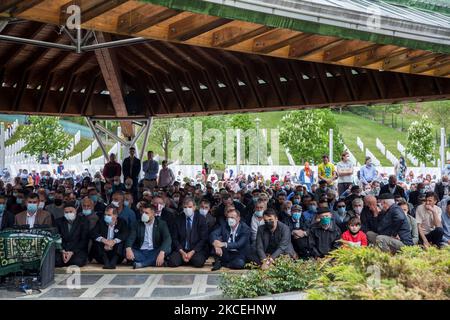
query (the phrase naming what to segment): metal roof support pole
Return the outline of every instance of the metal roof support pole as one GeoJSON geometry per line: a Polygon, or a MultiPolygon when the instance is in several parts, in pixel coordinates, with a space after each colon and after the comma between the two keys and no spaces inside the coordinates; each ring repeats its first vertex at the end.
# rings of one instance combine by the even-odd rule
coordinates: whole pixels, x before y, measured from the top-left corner
{"type": "Polygon", "coordinates": [[[149,137],[151,129],[153,122],[153,118],[151,117],[150,116],[146,122],[144,140],[142,149],[140,153],[140,158],[142,162],[145,154],[147,148],[148,142],[149,137]]]}
{"type": "Polygon", "coordinates": [[[88,117],[85,117],[86,121],[91,129],[93,133],[95,138],[99,145],[103,153],[104,157],[106,161],[109,161],[109,156],[105,146],[102,141],[96,130],[94,122],[88,117]]]}
{"type": "Polygon", "coordinates": [[[114,140],[125,146],[129,146],[129,142],[121,138],[120,137],[104,127],[100,124],[96,122],[94,126],[94,127],[102,132],[114,140]]]}

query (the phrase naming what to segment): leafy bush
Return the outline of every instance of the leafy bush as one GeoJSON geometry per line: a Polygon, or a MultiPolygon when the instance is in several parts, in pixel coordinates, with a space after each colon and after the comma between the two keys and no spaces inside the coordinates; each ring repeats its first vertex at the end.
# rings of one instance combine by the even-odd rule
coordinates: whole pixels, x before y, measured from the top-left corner
{"type": "Polygon", "coordinates": [[[315,281],[308,292],[308,299],[332,300],[339,299],[368,299],[372,300],[389,299],[450,299],[450,248],[439,249],[435,248],[424,250],[417,246],[412,247],[404,247],[400,252],[393,256],[376,248],[356,248],[335,250],[325,261],[326,265],[323,271],[324,275],[315,281]]]}
{"type": "Polygon", "coordinates": [[[266,270],[262,270],[258,268],[254,268],[244,274],[231,274],[223,273],[218,287],[222,290],[224,295],[228,298],[251,298],[263,295],[301,290],[305,290],[319,275],[320,269],[316,263],[312,261],[303,261],[299,260],[295,261],[286,256],[279,256],[272,267],[266,270]]]}
{"type": "Polygon", "coordinates": [[[450,246],[442,249],[432,248],[424,250],[417,246],[404,247],[395,256],[373,247],[361,247],[343,248],[333,251],[328,257],[318,260],[300,261],[294,261],[287,257],[278,258],[275,265],[265,271],[255,268],[243,274],[223,274],[219,286],[226,298],[253,298],[258,296],[293,291],[307,291],[307,299],[318,300],[341,300],[345,299],[368,300],[390,300],[431,299],[448,300],[450,296],[450,246]]]}

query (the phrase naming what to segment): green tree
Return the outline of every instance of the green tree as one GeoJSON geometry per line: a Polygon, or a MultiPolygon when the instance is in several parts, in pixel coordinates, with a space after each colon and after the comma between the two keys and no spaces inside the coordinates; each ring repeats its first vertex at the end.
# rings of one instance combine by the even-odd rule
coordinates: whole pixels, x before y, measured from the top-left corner
{"type": "Polygon", "coordinates": [[[450,101],[435,101],[437,102],[432,102],[424,104],[424,108],[425,112],[433,123],[437,124],[440,128],[444,128],[446,133],[448,133],[449,126],[450,120],[450,101]]]}
{"type": "Polygon", "coordinates": [[[164,153],[164,157],[167,161],[169,158],[169,154],[170,148],[172,144],[171,137],[172,133],[174,130],[183,126],[182,120],[173,118],[166,119],[155,119],[152,126],[150,135],[149,139],[154,142],[161,147],[164,153]]]}
{"type": "Polygon", "coordinates": [[[46,152],[50,158],[59,159],[63,159],[67,158],[66,150],[69,146],[71,141],[71,136],[64,131],[58,117],[52,117],[30,116],[29,118],[30,124],[23,127],[20,133],[20,137],[25,140],[26,145],[22,149],[21,151],[35,157],[38,161],[41,155],[46,152]]]}
{"type": "Polygon", "coordinates": [[[333,129],[334,133],[333,139],[334,149],[334,154],[341,154],[344,148],[341,135],[337,126],[335,120],[331,111],[327,109],[311,110],[295,111],[288,113],[282,118],[280,128],[280,141],[286,149],[288,148],[295,161],[302,163],[306,161],[315,163],[319,163],[323,154],[328,154],[329,150],[329,129],[333,129]]]}
{"type": "Polygon", "coordinates": [[[236,114],[232,116],[231,116],[229,121],[228,128],[240,129],[244,131],[251,129],[255,129],[256,127],[254,120],[251,118],[249,114],[236,114]]]}
{"type": "Polygon", "coordinates": [[[407,146],[406,151],[413,156],[423,163],[433,160],[433,153],[435,149],[435,145],[434,136],[433,126],[431,122],[426,115],[423,115],[422,118],[411,123],[410,127],[408,129],[407,142],[407,146]]]}

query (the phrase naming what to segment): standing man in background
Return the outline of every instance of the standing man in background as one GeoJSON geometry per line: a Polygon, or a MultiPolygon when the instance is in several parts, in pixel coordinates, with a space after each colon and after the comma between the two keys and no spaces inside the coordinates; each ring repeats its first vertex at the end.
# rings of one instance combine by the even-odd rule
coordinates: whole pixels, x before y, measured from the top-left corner
{"type": "Polygon", "coordinates": [[[144,161],[143,164],[143,170],[145,175],[144,178],[144,187],[149,187],[153,192],[153,190],[156,186],[158,173],[159,171],[159,166],[158,162],[153,159],[154,155],[153,151],[148,151],[148,160],[144,161]]]}
{"type": "Polygon", "coordinates": [[[131,178],[133,181],[133,190],[134,192],[137,188],[138,184],[138,179],[140,174],[141,168],[141,161],[135,156],[136,152],[136,149],[132,146],[129,150],[129,157],[125,158],[122,165],[124,180],[124,182],[127,178],[131,178]]]}
{"type": "Polygon", "coordinates": [[[341,161],[337,164],[338,184],[338,196],[339,196],[353,184],[353,164],[350,160],[348,151],[344,151],[341,156],[341,161]]]}

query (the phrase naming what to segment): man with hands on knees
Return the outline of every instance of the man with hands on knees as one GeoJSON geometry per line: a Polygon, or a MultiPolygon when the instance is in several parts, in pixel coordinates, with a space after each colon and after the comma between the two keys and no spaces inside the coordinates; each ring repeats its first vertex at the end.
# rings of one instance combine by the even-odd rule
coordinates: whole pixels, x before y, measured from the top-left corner
{"type": "Polygon", "coordinates": [[[126,258],[131,261],[133,261],[133,269],[143,268],[149,266],[153,266],[160,267],[165,266],[165,258],[170,254],[172,241],[167,223],[161,219],[155,219],[155,209],[149,202],[143,202],[140,208],[142,211],[141,220],[131,227],[129,236],[126,242],[126,258]]]}

